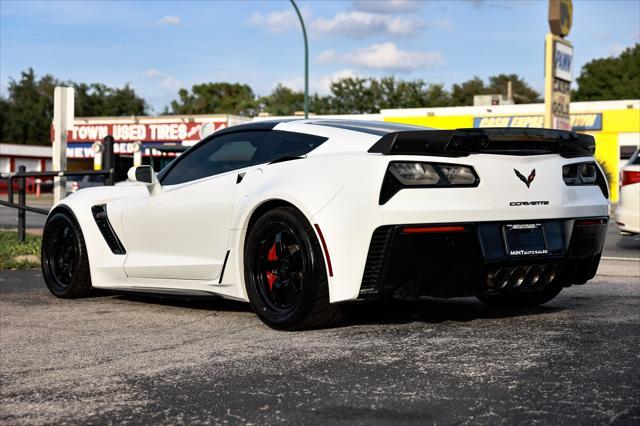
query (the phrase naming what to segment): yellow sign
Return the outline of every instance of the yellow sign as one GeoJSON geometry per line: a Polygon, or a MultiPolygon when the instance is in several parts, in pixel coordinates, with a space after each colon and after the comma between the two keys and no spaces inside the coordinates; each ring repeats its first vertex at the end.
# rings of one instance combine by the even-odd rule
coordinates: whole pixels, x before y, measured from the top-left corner
{"type": "MultiPolygon", "coordinates": [[[[496,127],[512,127],[527,128],[525,127],[539,128],[544,127],[544,115],[513,115],[511,116],[478,116],[473,118],[473,127],[477,128],[496,127]]],[[[579,113],[570,115],[570,126],[572,130],[589,131],[598,131],[602,129],[602,113],[579,113]]]]}
{"type": "Polygon", "coordinates": [[[569,34],[572,24],[572,15],[573,9],[571,0],[549,0],[549,14],[548,18],[550,27],[552,34],[563,37],[567,36],[569,34]]]}
{"type": "Polygon", "coordinates": [[[570,86],[572,66],[572,59],[573,49],[570,42],[552,33],[548,33],[545,40],[545,114],[544,127],[566,130],[570,129],[569,107],[570,103],[570,86]]]}

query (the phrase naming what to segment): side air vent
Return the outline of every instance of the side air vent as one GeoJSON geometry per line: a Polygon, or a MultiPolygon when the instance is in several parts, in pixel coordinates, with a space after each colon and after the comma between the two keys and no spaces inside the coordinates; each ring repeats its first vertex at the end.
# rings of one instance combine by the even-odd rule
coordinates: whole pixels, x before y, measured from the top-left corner
{"type": "Polygon", "coordinates": [[[375,230],[372,236],[360,290],[359,296],[363,298],[370,297],[378,294],[380,290],[379,286],[379,282],[384,264],[386,254],[392,230],[392,227],[381,227],[375,230]]]}
{"type": "Polygon", "coordinates": [[[96,205],[91,208],[93,217],[100,231],[109,247],[114,254],[121,255],[127,254],[126,253],[125,249],[115,233],[111,224],[110,223],[108,218],[105,203],[100,205],[96,205]]]}

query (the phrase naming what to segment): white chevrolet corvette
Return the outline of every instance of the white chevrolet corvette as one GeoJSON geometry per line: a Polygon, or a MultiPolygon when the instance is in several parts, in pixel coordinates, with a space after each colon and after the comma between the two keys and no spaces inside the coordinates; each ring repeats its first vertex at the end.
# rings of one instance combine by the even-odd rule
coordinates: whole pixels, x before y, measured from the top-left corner
{"type": "Polygon", "coordinates": [[[547,302],[570,284],[582,284],[593,277],[598,267],[608,220],[608,191],[606,179],[593,157],[595,143],[591,136],[562,131],[539,129],[478,129],[436,130],[379,122],[316,119],[258,122],[222,129],[200,142],[155,175],[148,165],[129,170],[130,185],[86,188],[64,199],[51,210],[44,229],[42,248],[42,268],[47,286],[54,295],[65,298],[88,296],[93,288],[191,296],[212,294],[249,302],[262,320],[272,327],[286,330],[325,326],[343,317],[346,302],[392,297],[406,298],[476,296],[491,306],[528,306],[547,302]]]}

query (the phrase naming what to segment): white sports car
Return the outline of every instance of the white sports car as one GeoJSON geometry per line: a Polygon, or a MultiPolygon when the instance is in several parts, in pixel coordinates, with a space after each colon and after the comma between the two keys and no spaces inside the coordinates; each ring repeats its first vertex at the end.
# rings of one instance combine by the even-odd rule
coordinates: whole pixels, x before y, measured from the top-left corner
{"type": "Polygon", "coordinates": [[[248,302],[267,325],[281,330],[327,326],[342,317],[348,302],[390,297],[411,298],[476,296],[491,306],[525,306],[546,303],[565,286],[584,283],[594,276],[599,263],[608,221],[608,191],[606,179],[594,159],[593,136],[546,129],[478,129],[436,130],[379,122],[316,119],[256,122],[223,129],[199,142],[156,175],[148,165],[130,169],[129,178],[138,184],[83,189],[64,199],[51,210],[43,232],[42,266],[46,284],[55,296],[68,298],[88,295],[93,288],[179,295],[215,295],[248,302]]]}

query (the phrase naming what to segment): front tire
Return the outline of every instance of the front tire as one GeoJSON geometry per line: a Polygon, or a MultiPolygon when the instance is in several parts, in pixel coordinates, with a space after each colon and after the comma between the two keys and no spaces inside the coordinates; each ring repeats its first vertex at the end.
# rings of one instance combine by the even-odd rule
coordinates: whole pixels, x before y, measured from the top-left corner
{"type": "Polygon", "coordinates": [[[92,292],[89,264],[86,248],[82,232],[74,217],[69,213],[61,211],[49,217],[44,227],[41,251],[41,266],[45,282],[51,293],[60,298],[77,298],[87,296],[92,292]]]}
{"type": "Polygon", "coordinates": [[[293,207],[281,207],[270,211],[259,218],[251,228],[246,240],[244,250],[244,269],[246,286],[249,299],[254,310],[264,323],[275,329],[290,330],[315,328],[327,326],[336,322],[342,317],[342,307],[334,304],[330,304],[326,269],[320,245],[311,226],[303,215],[293,207]]]}
{"type": "Polygon", "coordinates": [[[503,309],[516,308],[524,308],[536,306],[549,302],[557,296],[561,291],[564,286],[555,284],[538,292],[532,293],[498,294],[492,295],[480,296],[477,298],[490,307],[503,309]]]}

